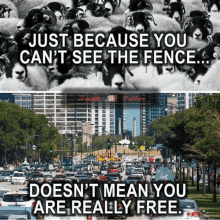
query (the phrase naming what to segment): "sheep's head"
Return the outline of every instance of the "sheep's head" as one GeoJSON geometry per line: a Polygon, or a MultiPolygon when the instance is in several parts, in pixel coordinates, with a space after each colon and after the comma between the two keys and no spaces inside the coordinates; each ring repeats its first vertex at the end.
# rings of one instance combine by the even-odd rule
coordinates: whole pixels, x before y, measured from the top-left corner
{"type": "Polygon", "coordinates": [[[208,4],[206,6],[208,10],[208,12],[219,12],[220,10],[220,4],[219,0],[206,0],[206,4],[208,4]]]}
{"type": "Polygon", "coordinates": [[[139,11],[141,12],[128,13],[125,19],[124,24],[124,28],[125,28],[129,30],[135,31],[139,33],[146,32],[150,30],[150,25],[149,21],[153,21],[154,25],[158,25],[155,22],[153,15],[148,11],[139,11]]]}
{"type": "Polygon", "coordinates": [[[186,34],[190,36],[194,39],[198,40],[202,40],[207,39],[207,36],[211,34],[212,34],[213,30],[213,26],[211,21],[202,17],[198,16],[192,18],[188,18],[185,22],[183,26],[183,30],[187,33],[186,34]]]}
{"type": "Polygon", "coordinates": [[[67,9],[65,5],[59,2],[50,2],[47,6],[55,15],[58,21],[59,20],[63,20],[67,18],[67,9]]]}
{"type": "Polygon", "coordinates": [[[17,26],[18,31],[20,31],[26,28],[30,28],[39,23],[45,23],[49,24],[53,26],[56,25],[57,21],[57,19],[55,15],[51,10],[43,9],[32,9],[27,15],[27,16],[18,23],[17,26]]]}
{"type": "Polygon", "coordinates": [[[171,18],[178,22],[181,22],[183,17],[183,13],[184,15],[186,11],[185,12],[185,8],[183,4],[179,2],[173,2],[171,3],[166,7],[163,8],[163,11],[166,11],[166,14],[171,18]]]}

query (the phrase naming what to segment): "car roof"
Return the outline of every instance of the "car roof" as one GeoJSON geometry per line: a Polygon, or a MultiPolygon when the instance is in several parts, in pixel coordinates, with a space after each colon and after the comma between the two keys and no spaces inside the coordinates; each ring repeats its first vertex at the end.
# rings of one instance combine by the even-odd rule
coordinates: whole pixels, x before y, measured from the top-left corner
{"type": "Polygon", "coordinates": [[[28,195],[29,193],[25,191],[20,191],[18,192],[14,191],[12,192],[8,192],[3,195],[12,195],[17,194],[24,195],[28,195]]]}

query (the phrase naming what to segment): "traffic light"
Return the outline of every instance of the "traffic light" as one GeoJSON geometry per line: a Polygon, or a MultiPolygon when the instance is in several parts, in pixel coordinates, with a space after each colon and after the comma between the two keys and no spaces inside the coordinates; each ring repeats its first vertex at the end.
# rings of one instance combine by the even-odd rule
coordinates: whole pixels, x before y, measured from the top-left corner
{"type": "MultiPolygon", "coordinates": [[[[109,150],[110,149],[110,145],[111,145],[110,139],[107,139],[107,149],[109,150]]],[[[109,158],[109,154],[108,152],[108,156],[109,158]]]]}
{"type": "Polygon", "coordinates": [[[110,139],[108,139],[107,142],[108,149],[109,149],[111,144],[110,139]]]}

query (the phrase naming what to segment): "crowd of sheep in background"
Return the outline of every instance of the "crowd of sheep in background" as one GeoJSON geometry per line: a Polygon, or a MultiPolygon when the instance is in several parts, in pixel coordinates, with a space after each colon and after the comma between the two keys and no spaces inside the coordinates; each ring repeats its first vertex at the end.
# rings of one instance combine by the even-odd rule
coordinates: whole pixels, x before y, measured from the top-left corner
{"type": "MultiPolygon", "coordinates": [[[[0,0],[0,91],[67,91],[94,90],[111,91],[116,90],[131,91],[136,90],[162,92],[167,91],[220,91],[220,81],[218,76],[220,67],[220,0],[0,0]],[[136,65],[125,65],[121,63],[111,64],[110,58],[103,54],[102,64],[98,65],[73,64],[71,55],[74,50],[73,43],[73,33],[86,33],[86,32],[124,33],[128,34],[135,33],[161,32],[166,33],[186,33],[188,42],[185,50],[196,49],[195,61],[200,61],[200,64],[168,64],[156,65],[152,63],[136,65]],[[34,33],[68,33],[66,45],[67,52],[63,64],[59,56],[55,57],[52,63],[40,64],[24,64],[20,62],[20,52],[26,50],[30,52],[29,59],[32,55],[33,49],[29,45],[34,33]]],[[[153,43],[150,49],[155,49],[153,43]]]]}

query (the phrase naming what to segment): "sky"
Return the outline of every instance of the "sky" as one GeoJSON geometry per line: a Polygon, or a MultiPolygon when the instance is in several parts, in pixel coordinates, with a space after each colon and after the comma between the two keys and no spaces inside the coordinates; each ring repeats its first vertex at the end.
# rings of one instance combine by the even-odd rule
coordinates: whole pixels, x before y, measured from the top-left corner
{"type": "MultiPolygon", "coordinates": [[[[137,121],[136,128],[136,133],[138,137],[140,134],[140,103],[126,103],[125,110],[126,108],[126,128],[127,130],[131,130],[133,132],[133,119],[135,116],[137,121]]],[[[131,134],[133,135],[133,133],[131,134]]]]}

